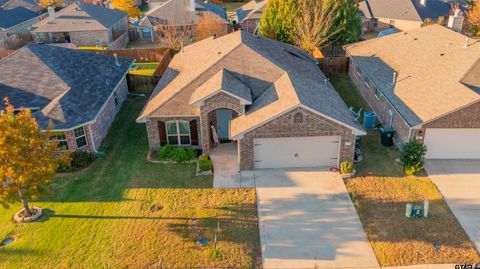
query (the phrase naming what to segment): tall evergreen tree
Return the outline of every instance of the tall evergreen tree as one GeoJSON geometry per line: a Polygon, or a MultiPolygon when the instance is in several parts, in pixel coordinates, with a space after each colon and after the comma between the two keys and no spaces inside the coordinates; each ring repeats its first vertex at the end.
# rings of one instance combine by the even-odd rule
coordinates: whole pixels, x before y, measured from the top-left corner
{"type": "Polygon", "coordinates": [[[336,11],[334,12],[335,16],[331,33],[335,33],[330,37],[331,44],[336,45],[343,45],[355,42],[360,38],[361,32],[362,22],[360,16],[360,11],[357,4],[356,0],[336,0],[336,11]]]}
{"type": "Polygon", "coordinates": [[[261,35],[284,42],[293,43],[293,39],[295,28],[295,20],[298,15],[299,11],[297,4],[297,0],[272,0],[268,2],[263,15],[260,21],[259,27],[259,31],[261,35]]]}

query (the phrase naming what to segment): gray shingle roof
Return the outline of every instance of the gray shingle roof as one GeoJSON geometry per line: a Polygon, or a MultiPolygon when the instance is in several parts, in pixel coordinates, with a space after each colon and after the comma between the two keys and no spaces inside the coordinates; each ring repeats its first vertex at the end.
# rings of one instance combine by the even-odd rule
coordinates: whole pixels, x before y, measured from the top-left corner
{"type": "Polygon", "coordinates": [[[196,115],[200,113],[198,107],[192,107],[189,101],[197,89],[221,70],[225,69],[250,89],[252,100],[252,105],[246,107],[246,113],[232,120],[231,131],[233,136],[243,133],[297,106],[303,106],[324,116],[357,131],[362,130],[361,126],[353,119],[350,111],[339,95],[329,83],[325,83],[326,76],[321,72],[313,58],[302,50],[294,46],[254,35],[243,31],[238,31],[221,37],[202,40],[184,48],[184,52],[177,54],[170,64],[167,78],[162,78],[137,121],[141,121],[150,116],[187,115],[196,115]]]}
{"type": "Polygon", "coordinates": [[[268,0],[252,0],[236,10],[236,14],[238,22],[238,23],[242,23],[244,20],[249,19],[260,19],[263,13],[268,2],[268,0]]]}
{"type": "Polygon", "coordinates": [[[436,24],[405,32],[398,33],[345,46],[346,51],[361,68],[362,72],[367,75],[411,127],[417,126],[448,114],[480,100],[478,88],[480,81],[479,77],[480,41],[470,40],[468,46],[465,48],[466,36],[436,24]],[[397,72],[396,82],[392,84],[393,72],[397,72]]]}
{"type": "Polygon", "coordinates": [[[40,15],[30,10],[23,7],[15,7],[17,8],[10,9],[6,9],[0,8],[0,29],[7,29],[26,21],[34,18],[40,15]]]}
{"type": "Polygon", "coordinates": [[[36,0],[9,0],[2,4],[0,2],[0,6],[5,9],[11,9],[17,7],[23,7],[28,9],[34,12],[39,13],[44,9],[43,7],[39,6],[36,0]]]}
{"type": "Polygon", "coordinates": [[[15,107],[25,107],[39,110],[34,113],[41,128],[46,129],[51,120],[52,128],[58,130],[70,129],[94,120],[104,104],[117,86],[121,82],[132,63],[130,59],[119,58],[120,67],[116,65],[114,57],[101,55],[91,52],[78,51],[61,47],[46,45],[30,44],[10,56],[0,60],[0,97],[8,96],[15,107]]]}
{"type": "Polygon", "coordinates": [[[57,12],[55,18],[49,17],[33,25],[33,32],[63,32],[78,31],[101,30],[107,29],[127,16],[127,13],[116,9],[111,9],[90,4],[83,2],[76,2],[57,12]]]}
{"type": "Polygon", "coordinates": [[[460,2],[455,0],[427,0],[426,6],[421,5],[419,0],[366,0],[359,3],[359,7],[364,16],[368,18],[387,18],[400,20],[417,21],[422,21],[428,18],[435,19],[441,16],[448,16],[451,9],[451,3],[455,3],[460,2]]]}

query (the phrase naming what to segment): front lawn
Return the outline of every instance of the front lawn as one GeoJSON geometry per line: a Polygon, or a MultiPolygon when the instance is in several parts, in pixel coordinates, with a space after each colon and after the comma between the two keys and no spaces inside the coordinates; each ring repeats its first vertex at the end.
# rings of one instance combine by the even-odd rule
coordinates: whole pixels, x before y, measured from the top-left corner
{"type": "Polygon", "coordinates": [[[212,177],[195,177],[195,164],[152,164],[144,161],[147,154],[147,142],[145,126],[134,122],[146,101],[147,97],[130,97],[123,106],[102,148],[106,156],[98,159],[87,169],[76,174],[58,176],[50,186],[52,195],[31,204],[46,209],[46,215],[36,222],[25,224],[15,224],[10,219],[21,206],[15,203],[8,209],[0,208],[0,239],[12,237],[16,240],[11,245],[0,247],[0,268],[139,268],[232,267],[249,268],[258,266],[260,254],[254,189],[212,189],[212,177]],[[220,227],[216,254],[213,248],[214,231],[218,220],[220,227]],[[209,239],[208,246],[201,246],[194,241],[199,238],[209,239]]]}
{"type": "MultiPolygon", "coordinates": [[[[381,146],[379,131],[371,131],[362,139],[360,147],[365,160],[355,166],[358,173],[357,177],[346,181],[346,185],[356,208],[377,258],[381,266],[474,262],[480,261],[480,257],[434,184],[423,172],[416,176],[408,177],[404,175],[402,167],[396,160],[399,156],[399,151],[381,146]],[[405,207],[407,202],[422,205],[424,200],[430,200],[430,213],[427,219],[414,220],[405,217],[405,207]]],[[[357,109],[362,106],[365,111],[369,111],[368,106],[347,76],[332,76],[331,82],[348,105],[357,109]]]]}

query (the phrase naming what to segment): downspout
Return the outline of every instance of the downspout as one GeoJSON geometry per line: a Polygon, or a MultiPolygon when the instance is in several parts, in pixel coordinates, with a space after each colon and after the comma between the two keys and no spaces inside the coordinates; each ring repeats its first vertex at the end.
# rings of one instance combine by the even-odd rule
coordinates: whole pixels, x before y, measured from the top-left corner
{"type": "Polygon", "coordinates": [[[150,29],[151,41],[154,42],[154,36],[153,38],[154,32],[153,27],[150,27],[150,29]]]}
{"type": "Polygon", "coordinates": [[[97,153],[97,151],[95,143],[92,132],[91,125],[89,124],[88,126],[89,130],[89,134],[90,138],[93,148],[94,152],[97,153]]]}

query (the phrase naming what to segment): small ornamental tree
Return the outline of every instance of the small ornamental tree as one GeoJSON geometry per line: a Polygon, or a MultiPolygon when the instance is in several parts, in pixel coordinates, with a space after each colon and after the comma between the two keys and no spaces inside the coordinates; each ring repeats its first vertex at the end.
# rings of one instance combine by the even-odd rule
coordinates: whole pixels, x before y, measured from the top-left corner
{"type": "Polygon", "coordinates": [[[421,144],[414,140],[411,140],[405,144],[401,152],[401,160],[403,164],[405,173],[408,175],[414,175],[418,172],[422,170],[424,165],[424,157],[427,150],[425,145],[421,144]]]}
{"type": "Polygon", "coordinates": [[[42,132],[38,127],[36,120],[32,116],[30,110],[25,110],[15,113],[13,105],[5,98],[5,109],[0,111],[0,202],[5,206],[9,203],[19,199],[23,204],[25,216],[31,216],[32,212],[29,206],[28,202],[35,199],[44,192],[47,184],[55,175],[57,167],[65,158],[63,154],[58,153],[57,142],[50,140],[48,132],[42,132]]]}
{"type": "Polygon", "coordinates": [[[215,35],[220,36],[227,34],[228,30],[226,25],[219,17],[214,15],[210,13],[207,13],[200,17],[196,26],[193,32],[194,38],[198,41],[211,37],[215,35]]]}
{"type": "Polygon", "coordinates": [[[126,13],[127,13],[129,18],[137,18],[140,14],[139,9],[134,0],[112,0],[112,6],[116,9],[120,10],[126,13]]]}
{"type": "Polygon", "coordinates": [[[259,23],[259,31],[261,35],[269,38],[284,42],[293,44],[293,40],[295,29],[296,17],[300,16],[297,1],[298,0],[272,0],[267,3],[265,10],[259,23]]]}
{"type": "Polygon", "coordinates": [[[480,36],[480,0],[472,0],[468,7],[466,15],[466,30],[470,35],[475,36],[480,36]]]}
{"type": "Polygon", "coordinates": [[[50,6],[56,7],[60,7],[64,2],[64,0],[40,0],[38,3],[41,7],[46,8],[48,8],[50,6]]]}

